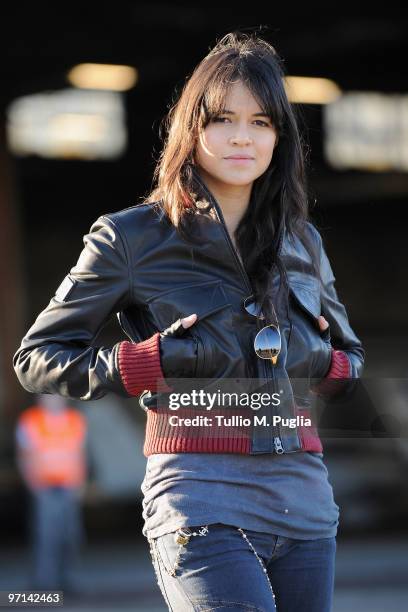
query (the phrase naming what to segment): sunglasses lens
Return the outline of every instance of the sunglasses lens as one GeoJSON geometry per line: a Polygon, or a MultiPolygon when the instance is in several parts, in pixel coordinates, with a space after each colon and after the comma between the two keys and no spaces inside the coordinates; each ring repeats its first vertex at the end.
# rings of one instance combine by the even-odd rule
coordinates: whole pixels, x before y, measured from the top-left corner
{"type": "MultiPolygon", "coordinates": [[[[263,359],[267,359],[271,360],[273,364],[276,364],[278,356],[281,350],[281,337],[279,329],[276,325],[270,324],[261,329],[257,334],[254,341],[254,349],[257,356],[263,359]]],[[[265,319],[260,307],[256,302],[253,295],[251,295],[244,300],[243,305],[247,313],[256,317],[261,320],[265,319]]]]}
{"type": "Polygon", "coordinates": [[[275,361],[281,350],[281,337],[277,327],[273,325],[265,327],[259,331],[255,338],[254,345],[255,351],[258,357],[265,359],[271,359],[275,361]]]}
{"type": "Polygon", "coordinates": [[[244,300],[244,307],[247,313],[256,317],[257,317],[262,320],[264,319],[264,315],[262,313],[260,306],[255,302],[253,297],[251,296],[244,300]]]}

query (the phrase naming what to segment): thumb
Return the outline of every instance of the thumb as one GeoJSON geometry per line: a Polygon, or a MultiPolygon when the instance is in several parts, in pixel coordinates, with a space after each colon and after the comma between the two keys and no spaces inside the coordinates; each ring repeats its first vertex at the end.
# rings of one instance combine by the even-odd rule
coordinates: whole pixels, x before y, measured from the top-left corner
{"type": "Polygon", "coordinates": [[[195,313],[181,319],[181,322],[184,329],[188,328],[193,325],[196,321],[197,317],[197,313],[196,315],[195,313]]]}
{"type": "Polygon", "coordinates": [[[320,329],[322,331],[326,330],[329,326],[329,324],[326,319],[322,316],[319,316],[318,320],[320,329]]]}
{"type": "Polygon", "coordinates": [[[185,329],[191,326],[195,323],[197,316],[196,314],[192,314],[187,317],[181,318],[179,319],[171,325],[160,334],[162,338],[167,337],[179,337],[183,336],[185,329]]]}

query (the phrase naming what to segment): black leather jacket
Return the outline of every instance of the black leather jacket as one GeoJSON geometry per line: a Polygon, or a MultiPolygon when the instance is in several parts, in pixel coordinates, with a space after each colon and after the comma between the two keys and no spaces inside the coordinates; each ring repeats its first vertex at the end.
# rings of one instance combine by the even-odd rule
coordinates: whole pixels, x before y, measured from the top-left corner
{"type": "MultiPolygon", "coordinates": [[[[194,234],[205,241],[188,243],[182,239],[160,209],[143,204],[100,217],[84,238],[84,250],[48,305],[28,331],[14,357],[14,367],[21,384],[30,392],[48,392],[83,400],[98,399],[110,391],[129,398],[119,374],[117,358],[118,344],[111,348],[94,346],[96,336],[113,312],[117,314],[121,327],[131,340],[137,342],[165,329],[180,317],[197,312],[198,320],[185,337],[163,342],[161,351],[164,375],[216,379],[264,379],[272,382],[274,390],[284,391],[285,399],[278,408],[278,413],[293,418],[293,397],[307,405],[309,401],[308,389],[294,390],[291,378],[305,380],[324,377],[330,366],[332,346],[346,352],[351,364],[352,377],[360,377],[365,352],[349,324],[346,312],[336,293],[333,273],[317,230],[309,223],[307,227],[320,255],[321,283],[314,275],[310,256],[299,240],[291,241],[284,235],[280,249],[290,286],[289,320],[282,315],[282,349],[276,366],[257,357],[253,349],[256,321],[243,308],[243,300],[252,293],[250,282],[231,241],[219,205],[200,180],[195,177],[207,196],[194,215],[194,234]],[[317,320],[322,313],[330,324],[329,332],[320,333],[317,320]]],[[[277,433],[286,452],[300,451],[300,441],[296,429],[280,428],[267,438],[254,428],[253,452],[272,452],[277,433]]]]}

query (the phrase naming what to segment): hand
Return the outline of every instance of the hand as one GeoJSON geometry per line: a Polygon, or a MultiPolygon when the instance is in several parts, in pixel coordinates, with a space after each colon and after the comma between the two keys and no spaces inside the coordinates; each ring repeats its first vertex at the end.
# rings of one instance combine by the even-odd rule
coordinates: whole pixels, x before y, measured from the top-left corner
{"type": "Polygon", "coordinates": [[[189,378],[195,375],[197,366],[198,344],[197,339],[191,336],[183,337],[187,329],[193,325],[197,319],[197,314],[195,313],[179,319],[160,333],[160,351],[162,368],[165,378],[189,378]]]}

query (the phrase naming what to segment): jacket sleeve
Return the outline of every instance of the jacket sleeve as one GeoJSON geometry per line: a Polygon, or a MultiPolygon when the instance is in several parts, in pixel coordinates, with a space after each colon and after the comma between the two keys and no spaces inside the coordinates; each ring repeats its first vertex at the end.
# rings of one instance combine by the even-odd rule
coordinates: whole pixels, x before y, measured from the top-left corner
{"type": "Polygon", "coordinates": [[[313,227],[317,242],[320,264],[319,269],[322,283],[321,294],[321,303],[322,315],[325,317],[329,324],[331,343],[334,349],[343,351],[347,356],[350,362],[350,378],[360,378],[363,370],[365,353],[361,342],[356,335],[350,325],[345,307],[339,300],[335,286],[335,277],[327,255],[319,232],[313,227]]]}
{"type": "MultiPolygon", "coordinates": [[[[27,391],[35,393],[54,393],[74,399],[87,400],[97,399],[111,392],[127,397],[131,395],[124,385],[119,371],[118,354],[121,342],[110,348],[91,345],[99,332],[113,313],[123,309],[132,300],[130,267],[126,245],[113,219],[102,216],[92,226],[88,234],[84,236],[84,247],[76,264],[62,282],[49,304],[40,314],[23,339],[19,348],[14,356],[13,363],[18,379],[27,391]]],[[[156,336],[153,340],[157,344],[156,336]]]]}

